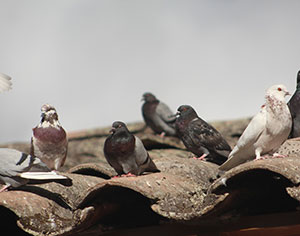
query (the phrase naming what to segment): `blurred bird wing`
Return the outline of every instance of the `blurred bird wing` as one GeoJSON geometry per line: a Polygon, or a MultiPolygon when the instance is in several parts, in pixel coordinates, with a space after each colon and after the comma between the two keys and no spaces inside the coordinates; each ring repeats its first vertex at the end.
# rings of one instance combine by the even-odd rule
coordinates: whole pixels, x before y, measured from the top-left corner
{"type": "Polygon", "coordinates": [[[0,92],[2,92],[10,90],[12,87],[11,77],[9,77],[9,76],[2,73],[0,73],[0,92]]]}
{"type": "Polygon", "coordinates": [[[27,154],[18,151],[13,149],[4,148],[0,148],[0,175],[5,176],[15,176],[18,174],[16,173],[21,173],[29,170],[33,162],[33,157],[27,154]]]}
{"type": "Polygon", "coordinates": [[[160,118],[164,120],[165,122],[170,123],[175,121],[176,120],[176,116],[175,118],[174,114],[167,105],[161,102],[159,102],[158,106],[157,104],[156,112],[160,118]]]}

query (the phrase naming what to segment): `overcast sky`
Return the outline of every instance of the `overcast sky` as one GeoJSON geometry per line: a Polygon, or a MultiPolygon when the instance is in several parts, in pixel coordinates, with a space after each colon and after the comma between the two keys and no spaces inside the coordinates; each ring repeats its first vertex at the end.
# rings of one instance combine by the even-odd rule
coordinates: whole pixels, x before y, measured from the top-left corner
{"type": "Polygon", "coordinates": [[[141,111],[141,95],[147,91],[152,92],[175,111],[179,105],[186,104],[192,105],[201,117],[208,121],[246,117],[254,115],[264,101],[265,90],[273,84],[284,83],[292,93],[296,84],[296,75],[300,67],[300,1],[250,0],[239,1],[229,0],[219,1],[133,0],[0,0],[0,71],[11,76],[13,80],[13,90],[0,95],[1,117],[1,128],[0,142],[29,141],[33,127],[40,121],[40,107],[45,103],[50,103],[56,107],[61,122],[67,131],[72,131],[109,125],[116,120],[130,122],[142,120],[141,111]]]}

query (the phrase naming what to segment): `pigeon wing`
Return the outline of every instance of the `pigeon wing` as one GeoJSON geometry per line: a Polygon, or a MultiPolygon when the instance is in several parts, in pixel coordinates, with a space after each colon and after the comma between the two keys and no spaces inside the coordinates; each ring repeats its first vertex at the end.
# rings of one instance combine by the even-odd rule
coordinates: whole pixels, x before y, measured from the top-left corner
{"type": "Polygon", "coordinates": [[[203,146],[209,150],[215,150],[213,151],[222,150],[226,150],[231,151],[230,147],[226,141],[217,130],[203,120],[199,118],[198,119],[194,121],[189,125],[188,130],[189,135],[190,134],[191,138],[196,145],[199,146],[203,146]]]}
{"type": "Polygon", "coordinates": [[[134,152],[136,163],[138,166],[138,175],[143,173],[144,171],[153,172],[159,172],[159,171],[154,163],[151,159],[142,142],[139,138],[135,136],[136,143],[135,146],[135,152],[134,152]]]}
{"type": "Polygon", "coordinates": [[[259,113],[255,116],[252,119],[245,130],[244,131],[233,150],[229,155],[229,157],[227,161],[220,167],[220,170],[228,170],[251,159],[255,154],[255,150],[253,146],[256,141],[257,143],[257,141],[264,131],[266,123],[266,110],[264,106],[259,113]]]}
{"type": "Polygon", "coordinates": [[[159,117],[164,121],[167,123],[170,123],[175,122],[176,118],[174,115],[174,114],[170,109],[165,103],[159,102],[158,106],[157,104],[156,112],[159,117]]]}
{"type": "Polygon", "coordinates": [[[252,118],[252,119],[245,130],[240,138],[237,143],[237,146],[241,149],[248,146],[252,146],[258,139],[263,132],[265,128],[266,122],[266,110],[264,106],[259,113],[252,118]]]}

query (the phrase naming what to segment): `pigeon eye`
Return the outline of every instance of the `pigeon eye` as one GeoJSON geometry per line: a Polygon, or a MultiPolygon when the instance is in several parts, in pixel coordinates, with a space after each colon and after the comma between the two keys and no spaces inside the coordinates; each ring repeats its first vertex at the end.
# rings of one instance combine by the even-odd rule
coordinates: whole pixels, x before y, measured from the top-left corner
{"type": "Polygon", "coordinates": [[[277,90],[279,91],[283,91],[282,90],[279,86],[277,90]]]}

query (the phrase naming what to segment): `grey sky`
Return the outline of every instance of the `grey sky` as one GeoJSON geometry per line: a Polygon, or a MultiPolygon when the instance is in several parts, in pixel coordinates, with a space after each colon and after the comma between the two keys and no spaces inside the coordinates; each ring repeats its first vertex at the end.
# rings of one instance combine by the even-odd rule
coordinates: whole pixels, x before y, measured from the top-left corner
{"type": "Polygon", "coordinates": [[[21,141],[30,141],[31,129],[40,121],[40,107],[45,103],[50,103],[57,108],[61,123],[69,131],[109,125],[116,120],[128,122],[142,120],[140,99],[144,92],[151,91],[175,111],[180,104],[191,104],[201,117],[207,120],[216,120],[246,117],[255,114],[263,102],[265,90],[273,84],[283,83],[294,93],[297,72],[300,67],[300,1],[265,1],[261,0],[237,1],[208,1],[122,0],[44,0],[0,0],[0,71],[13,77],[13,90],[0,95],[0,103],[2,116],[0,142],[21,141]]]}

